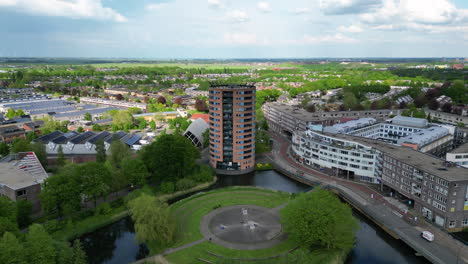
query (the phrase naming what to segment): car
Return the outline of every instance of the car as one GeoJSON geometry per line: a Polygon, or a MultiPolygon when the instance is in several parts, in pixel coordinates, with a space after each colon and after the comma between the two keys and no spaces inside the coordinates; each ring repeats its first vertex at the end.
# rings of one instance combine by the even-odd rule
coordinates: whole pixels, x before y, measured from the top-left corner
{"type": "Polygon", "coordinates": [[[434,241],[434,234],[428,231],[424,231],[421,233],[421,237],[425,239],[430,242],[434,241]]]}

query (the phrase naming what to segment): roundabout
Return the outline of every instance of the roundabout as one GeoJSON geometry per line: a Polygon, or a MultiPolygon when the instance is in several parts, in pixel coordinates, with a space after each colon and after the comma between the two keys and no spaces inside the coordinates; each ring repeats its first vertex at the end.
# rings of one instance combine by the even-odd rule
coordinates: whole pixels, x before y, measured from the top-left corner
{"type": "Polygon", "coordinates": [[[272,247],[286,240],[287,236],[282,230],[278,213],[278,210],[254,205],[236,205],[216,209],[205,215],[200,224],[200,231],[207,240],[224,247],[240,250],[252,250],[268,248],[272,247]]]}

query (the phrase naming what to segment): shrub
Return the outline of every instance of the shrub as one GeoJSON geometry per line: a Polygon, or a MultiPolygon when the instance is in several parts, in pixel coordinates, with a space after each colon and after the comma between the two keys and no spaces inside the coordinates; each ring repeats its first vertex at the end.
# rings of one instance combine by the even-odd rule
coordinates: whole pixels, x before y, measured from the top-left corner
{"type": "Polygon", "coordinates": [[[190,179],[194,180],[195,182],[200,183],[208,182],[212,181],[213,177],[214,174],[212,169],[208,166],[206,165],[202,165],[201,167],[200,165],[198,172],[195,173],[190,176],[190,179]]]}
{"type": "Polygon", "coordinates": [[[101,204],[96,208],[95,213],[95,215],[107,215],[111,214],[112,210],[112,209],[109,203],[106,202],[101,204]]]}
{"type": "Polygon", "coordinates": [[[176,183],[176,190],[179,191],[187,190],[195,186],[196,184],[192,179],[186,178],[185,178],[178,180],[176,183]]]}
{"type": "Polygon", "coordinates": [[[54,233],[59,230],[63,228],[63,224],[57,220],[48,220],[50,221],[46,221],[43,226],[44,226],[44,229],[50,234],[54,233]]]}
{"type": "Polygon", "coordinates": [[[143,194],[153,195],[154,193],[152,189],[147,185],[146,184],[143,188],[136,190],[130,193],[126,196],[124,198],[123,202],[126,204],[128,204],[128,202],[142,195],[143,194]]]}
{"type": "Polygon", "coordinates": [[[163,193],[167,194],[172,193],[175,191],[175,187],[173,182],[163,182],[160,187],[160,191],[163,193]]]}

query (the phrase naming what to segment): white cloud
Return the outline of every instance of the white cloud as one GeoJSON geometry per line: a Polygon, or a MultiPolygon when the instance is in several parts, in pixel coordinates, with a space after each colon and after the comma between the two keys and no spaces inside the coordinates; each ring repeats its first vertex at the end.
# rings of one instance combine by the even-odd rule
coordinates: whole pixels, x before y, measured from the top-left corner
{"type": "Polygon", "coordinates": [[[144,8],[147,10],[152,11],[159,10],[167,6],[167,3],[157,3],[153,4],[149,4],[144,8]]]}
{"type": "Polygon", "coordinates": [[[261,2],[258,2],[257,5],[257,9],[258,9],[262,12],[267,13],[272,11],[272,10],[271,6],[269,2],[264,2],[265,1],[261,2]]]}
{"type": "Polygon", "coordinates": [[[124,16],[112,9],[102,5],[101,0],[77,0],[72,2],[64,0],[0,0],[0,7],[11,8],[12,11],[22,12],[37,15],[46,16],[69,17],[75,19],[87,19],[108,20],[112,20],[118,22],[126,22],[127,20],[124,16]]]}
{"type": "Polygon", "coordinates": [[[355,14],[360,13],[364,13],[379,7],[382,6],[382,0],[320,0],[320,7],[323,12],[327,15],[355,14]]]}
{"type": "Polygon", "coordinates": [[[253,45],[257,44],[257,39],[255,34],[247,33],[225,33],[223,39],[225,44],[240,45],[253,45]]]}
{"type": "Polygon", "coordinates": [[[306,44],[311,44],[330,43],[354,43],[358,42],[357,40],[346,36],[340,33],[337,34],[333,35],[314,36],[306,35],[305,35],[302,42],[306,44]]]}
{"type": "Polygon", "coordinates": [[[221,1],[222,0],[208,0],[208,4],[210,7],[219,8],[223,7],[223,5],[221,1]]]}
{"type": "Polygon", "coordinates": [[[249,20],[250,19],[248,13],[242,10],[233,10],[226,13],[226,17],[229,21],[239,23],[245,22],[249,20]]]}
{"type": "Polygon", "coordinates": [[[338,31],[342,32],[355,33],[359,33],[363,32],[363,30],[361,26],[357,25],[351,25],[349,26],[342,26],[338,27],[338,31]]]}
{"type": "Polygon", "coordinates": [[[298,15],[309,13],[310,13],[310,9],[308,8],[296,8],[289,11],[292,13],[298,15]]]}
{"type": "Polygon", "coordinates": [[[360,15],[361,22],[371,24],[373,29],[382,30],[407,30],[424,31],[434,33],[446,31],[450,31],[450,28],[456,28],[460,26],[468,26],[468,9],[459,9],[449,0],[384,0],[384,5],[375,11],[360,15]]]}

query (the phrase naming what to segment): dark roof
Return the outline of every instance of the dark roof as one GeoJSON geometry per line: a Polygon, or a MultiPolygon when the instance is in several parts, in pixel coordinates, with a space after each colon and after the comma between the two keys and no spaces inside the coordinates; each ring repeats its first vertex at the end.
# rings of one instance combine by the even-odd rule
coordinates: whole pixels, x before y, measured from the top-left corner
{"type": "Polygon", "coordinates": [[[143,136],[139,133],[135,134],[133,134],[132,137],[131,137],[125,141],[126,144],[130,146],[133,145],[139,141],[142,137],[143,136]]]}
{"type": "Polygon", "coordinates": [[[52,140],[58,137],[63,135],[63,132],[57,130],[57,131],[52,132],[46,135],[40,137],[35,140],[35,141],[45,143],[47,143],[52,140]]]}
{"type": "Polygon", "coordinates": [[[111,133],[110,133],[106,131],[103,132],[102,132],[89,139],[88,140],[87,142],[94,144],[98,141],[101,140],[103,140],[104,141],[107,137],[112,136],[111,133]]]}
{"type": "Polygon", "coordinates": [[[3,134],[18,132],[24,132],[24,129],[18,128],[18,126],[14,125],[8,125],[10,126],[6,126],[0,127],[0,133],[3,134]]]}
{"type": "Polygon", "coordinates": [[[70,140],[71,143],[76,144],[80,144],[84,142],[89,138],[95,135],[95,133],[91,131],[88,131],[70,140]]]}

